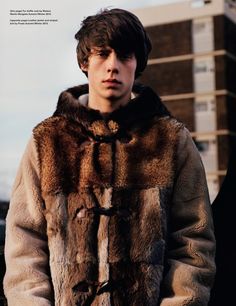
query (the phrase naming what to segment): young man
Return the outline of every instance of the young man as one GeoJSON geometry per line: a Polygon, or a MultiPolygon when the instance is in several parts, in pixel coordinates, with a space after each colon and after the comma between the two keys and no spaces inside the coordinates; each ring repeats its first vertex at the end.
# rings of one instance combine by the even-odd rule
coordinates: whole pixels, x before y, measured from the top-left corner
{"type": "Polygon", "coordinates": [[[78,41],[77,54],[79,65],[88,78],[88,84],[71,88],[61,94],[54,114],[36,127],[25,153],[16,180],[7,219],[7,229],[5,253],[7,269],[4,281],[4,286],[9,306],[41,306],[99,305],[166,306],[207,305],[214,276],[214,255],[215,245],[208,193],[204,171],[198,152],[187,129],[170,115],[156,94],[148,87],[133,84],[146,65],[151,44],[140,21],[132,13],[119,9],[103,11],[84,20],[81,28],[75,36],[78,41]]]}

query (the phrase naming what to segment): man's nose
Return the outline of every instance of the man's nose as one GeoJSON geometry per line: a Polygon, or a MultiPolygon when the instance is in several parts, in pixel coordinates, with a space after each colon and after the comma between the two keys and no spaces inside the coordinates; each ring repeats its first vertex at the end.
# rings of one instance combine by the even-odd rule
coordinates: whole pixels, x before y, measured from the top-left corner
{"type": "Polygon", "coordinates": [[[115,52],[111,52],[109,55],[109,57],[107,59],[107,71],[109,72],[118,73],[119,71],[119,67],[120,63],[119,58],[118,58],[116,53],[115,52]]]}

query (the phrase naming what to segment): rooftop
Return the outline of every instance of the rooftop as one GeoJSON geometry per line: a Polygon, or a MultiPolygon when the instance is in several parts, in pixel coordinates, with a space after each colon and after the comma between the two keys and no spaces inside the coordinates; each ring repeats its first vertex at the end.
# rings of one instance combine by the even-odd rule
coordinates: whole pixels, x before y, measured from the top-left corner
{"type": "Polygon", "coordinates": [[[182,2],[164,5],[152,6],[136,9],[131,12],[138,16],[145,27],[150,26],[161,24],[181,21],[191,19],[209,16],[219,15],[226,14],[230,19],[236,23],[236,0],[190,0],[182,2]]]}

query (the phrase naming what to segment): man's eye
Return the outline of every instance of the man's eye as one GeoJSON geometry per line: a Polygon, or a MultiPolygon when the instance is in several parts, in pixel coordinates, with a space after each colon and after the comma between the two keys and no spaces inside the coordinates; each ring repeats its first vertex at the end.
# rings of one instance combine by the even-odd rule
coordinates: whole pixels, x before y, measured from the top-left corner
{"type": "Polygon", "coordinates": [[[127,60],[132,59],[133,55],[131,54],[121,54],[118,56],[120,59],[121,60],[127,60]]]}
{"type": "Polygon", "coordinates": [[[100,51],[96,53],[98,54],[97,55],[101,57],[106,57],[110,54],[108,52],[104,51],[100,51]]]}

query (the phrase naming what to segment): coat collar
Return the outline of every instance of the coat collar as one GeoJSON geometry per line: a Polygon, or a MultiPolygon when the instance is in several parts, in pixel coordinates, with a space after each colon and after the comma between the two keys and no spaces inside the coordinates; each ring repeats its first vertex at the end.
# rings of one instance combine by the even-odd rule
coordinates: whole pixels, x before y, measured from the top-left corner
{"type": "Polygon", "coordinates": [[[136,97],[127,104],[112,112],[104,115],[97,111],[79,103],[79,97],[87,93],[88,93],[88,85],[84,84],[67,89],[60,94],[56,110],[52,116],[62,116],[66,118],[77,122],[97,137],[109,137],[118,133],[122,130],[130,127],[138,123],[144,122],[154,117],[161,117],[170,115],[168,111],[161,101],[158,95],[149,87],[138,84],[133,85],[133,92],[135,93],[136,97]]]}

